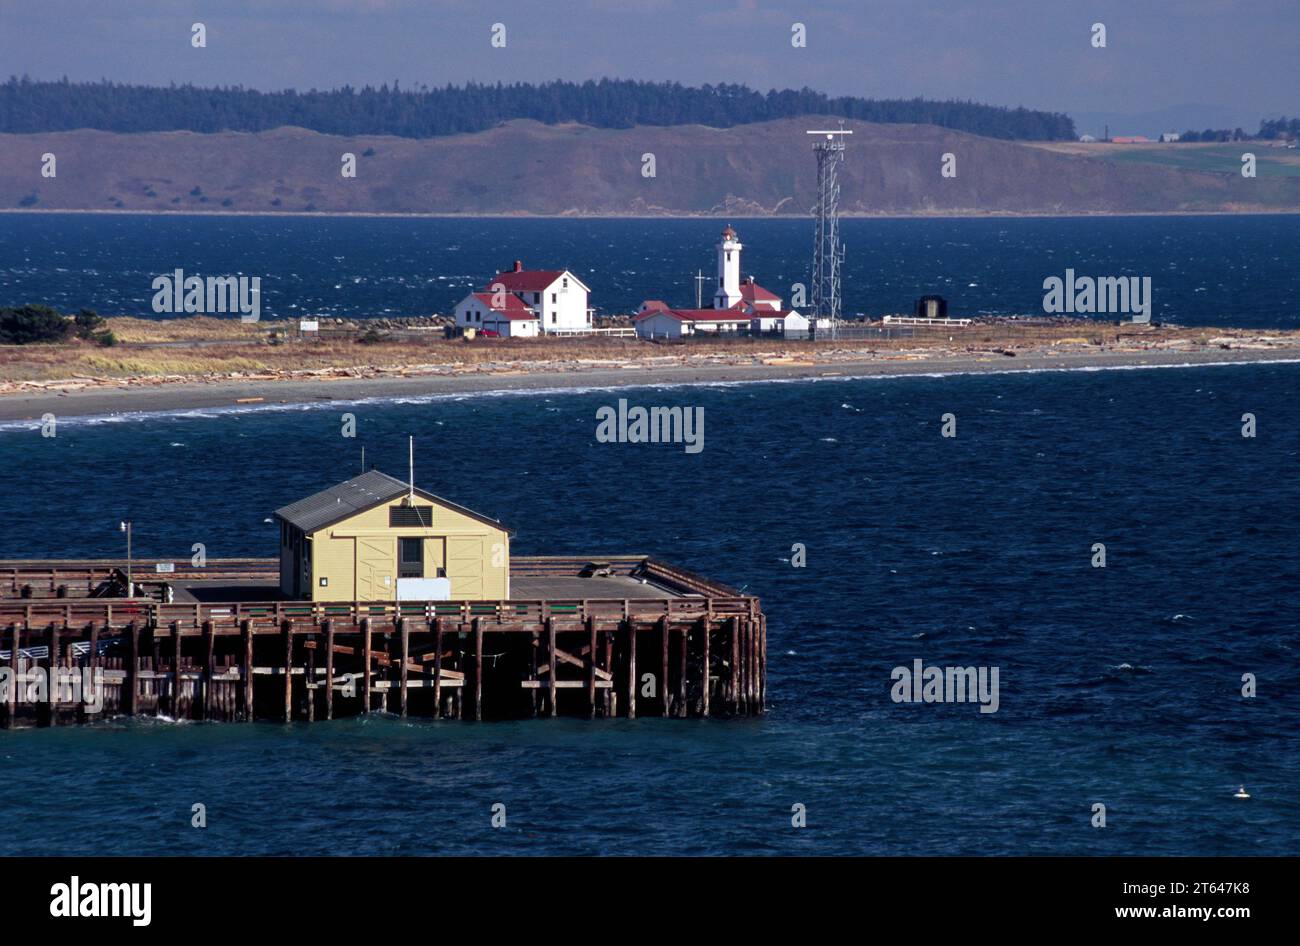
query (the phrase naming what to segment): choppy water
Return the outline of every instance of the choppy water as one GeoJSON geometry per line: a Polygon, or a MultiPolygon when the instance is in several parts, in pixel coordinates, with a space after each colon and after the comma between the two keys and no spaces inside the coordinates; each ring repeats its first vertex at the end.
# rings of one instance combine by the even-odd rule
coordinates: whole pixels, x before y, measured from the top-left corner
{"type": "MultiPolygon", "coordinates": [[[[152,279],[179,269],[198,276],[237,274],[261,277],[263,315],[391,316],[448,313],[465,294],[517,259],[535,268],[570,268],[592,287],[591,304],[606,313],[627,313],[648,297],[693,306],[697,270],[712,279],[720,220],[604,219],[340,218],[41,214],[0,214],[0,305],[42,302],[70,312],[86,306],[107,314],[151,315],[152,279]]],[[[916,297],[936,291],[949,298],[954,315],[1042,313],[1044,280],[1073,268],[1078,276],[1150,276],[1154,319],[1198,325],[1296,327],[1300,324],[1300,216],[1202,216],[1092,218],[843,220],[846,255],[843,283],[845,313],[909,313],[916,297]]],[[[805,219],[733,220],[744,244],[743,271],[788,300],[794,283],[807,283],[813,231],[805,219]]]]}
{"type": "Polygon", "coordinates": [[[361,442],[381,469],[403,470],[407,432],[417,435],[417,480],[433,490],[500,518],[517,530],[517,553],[651,552],[760,594],[769,615],[770,714],[761,720],[462,723],[375,718],[311,724],[224,725],[118,722],[92,728],[0,733],[0,853],[878,853],[1293,854],[1300,839],[1300,687],[1296,687],[1300,422],[1300,365],[726,385],[442,399],[361,405],[358,441],[341,438],[338,406],[63,424],[54,439],[13,427],[0,432],[0,556],[120,556],[119,518],[132,517],[138,555],[180,556],[201,540],[211,556],[273,554],[271,510],[356,470],[361,442]],[[635,404],[703,406],[706,448],[695,456],[676,446],[595,443],[595,410],[623,395],[635,404]],[[919,658],[928,664],[998,666],[1000,710],[981,716],[974,705],[899,705],[890,700],[890,670],[919,658]],[[208,829],[189,828],[193,803],[207,805],[208,829]],[[1240,697],[1242,673],[1258,675],[1258,698],[1240,697]],[[1107,544],[1108,568],[1090,567],[1092,543],[1107,544]],[[507,805],[507,828],[489,827],[491,805],[507,805]],[[790,827],[791,805],[807,805],[808,828],[790,827]],[[1104,831],[1089,826],[1094,802],[1109,808],[1104,831]],[[957,438],[940,437],[941,414],[957,416],[957,438]],[[790,566],[793,543],[807,545],[807,568],[790,566]],[[1240,436],[1244,412],[1256,414],[1258,437],[1240,436]],[[1230,797],[1240,783],[1254,796],[1244,803],[1230,797]]]}

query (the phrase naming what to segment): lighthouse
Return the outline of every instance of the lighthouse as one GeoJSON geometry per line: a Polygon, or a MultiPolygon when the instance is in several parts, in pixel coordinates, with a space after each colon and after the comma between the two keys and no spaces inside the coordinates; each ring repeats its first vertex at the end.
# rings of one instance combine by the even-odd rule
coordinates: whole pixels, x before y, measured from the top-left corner
{"type": "Polygon", "coordinates": [[[718,279],[713,304],[714,309],[729,309],[742,300],[740,281],[740,254],[743,247],[732,227],[728,224],[722,232],[720,241],[717,245],[717,265],[718,279]]]}

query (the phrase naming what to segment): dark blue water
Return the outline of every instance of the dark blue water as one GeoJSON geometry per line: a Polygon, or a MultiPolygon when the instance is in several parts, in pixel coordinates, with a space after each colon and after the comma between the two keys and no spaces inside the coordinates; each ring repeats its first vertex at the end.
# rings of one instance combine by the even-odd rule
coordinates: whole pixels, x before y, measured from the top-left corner
{"type": "MultiPolygon", "coordinates": [[[[723,219],[604,219],[348,218],[32,214],[0,214],[0,305],[42,302],[70,312],[86,306],[107,314],[151,315],[152,279],[180,268],[190,275],[242,274],[261,277],[263,315],[393,316],[449,313],[457,302],[517,258],[534,268],[570,268],[592,287],[591,304],[604,313],[628,313],[646,298],[661,298],[677,306],[694,305],[696,272],[715,273],[714,249],[723,219]]],[[[935,291],[949,298],[954,315],[1042,313],[1044,279],[1073,268],[1079,276],[1151,276],[1155,319],[1192,325],[1300,327],[1300,216],[1239,216],[998,219],[849,219],[842,222],[847,251],[843,281],[845,313],[909,313],[917,296],[935,291]]],[[[804,219],[733,220],[744,244],[743,271],[790,301],[792,284],[808,282],[812,224],[804,219]]]]}
{"type": "Polygon", "coordinates": [[[597,391],[359,405],[359,441],[339,437],[339,406],[64,424],[52,440],[24,427],[0,429],[0,556],[120,556],[119,518],[133,518],[137,554],[179,557],[203,541],[210,556],[272,555],[277,534],[266,518],[275,507],[351,474],[362,442],[381,469],[403,470],[407,432],[417,435],[419,482],[515,527],[517,553],[651,552],[760,594],[769,617],[769,716],[747,721],[612,720],[472,724],[383,718],[295,725],[129,723],[0,734],[0,853],[850,853],[1293,854],[1300,839],[1300,687],[1296,687],[1300,422],[1300,366],[1279,365],[632,389],[632,403],[704,407],[706,449],[595,443],[595,410],[621,395],[597,391]],[[928,664],[998,666],[1001,709],[982,716],[974,705],[901,705],[890,701],[891,669],[920,658],[928,664]],[[207,805],[208,829],[189,828],[193,803],[207,805]],[[1108,568],[1090,567],[1092,543],[1108,545],[1108,568]],[[1242,673],[1258,675],[1258,698],[1241,698],[1242,673]],[[956,414],[957,438],[940,438],[940,415],[956,414]],[[791,805],[807,805],[808,828],[790,827],[791,805]],[[506,804],[508,827],[490,828],[490,807],[506,804]],[[1109,808],[1104,831],[1089,826],[1095,802],[1109,808]],[[790,567],[794,542],[808,547],[807,568],[790,567]],[[1257,415],[1258,437],[1240,436],[1244,412],[1257,415]],[[1252,800],[1230,797],[1244,783],[1252,800]]]}

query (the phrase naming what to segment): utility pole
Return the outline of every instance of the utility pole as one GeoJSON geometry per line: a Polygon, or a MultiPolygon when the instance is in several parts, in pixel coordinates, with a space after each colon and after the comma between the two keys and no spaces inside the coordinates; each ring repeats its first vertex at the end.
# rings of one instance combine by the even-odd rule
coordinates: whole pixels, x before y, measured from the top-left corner
{"type": "Polygon", "coordinates": [[[702,270],[697,269],[697,276],[695,277],[697,300],[696,310],[700,309],[702,306],[702,284],[709,278],[702,275],[702,270]]]}
{"type": "Polygon", "coordinates": [[[132,522],[129,520],[119,522],[120,531],[125,532],[127,539],[127,598],[134,598],[132,559],[132,522]]]}

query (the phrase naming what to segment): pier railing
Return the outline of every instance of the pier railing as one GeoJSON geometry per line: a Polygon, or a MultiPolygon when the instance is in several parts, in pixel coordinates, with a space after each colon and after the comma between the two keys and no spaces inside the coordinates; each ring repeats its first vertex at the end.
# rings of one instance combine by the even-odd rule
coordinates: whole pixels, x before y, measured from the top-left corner
{"type": "Polygon", "coordinates": [[[430,622],[437,618],[445,622],[532,625],[551,620],[561,623],[584,623],[587,619],[652,621],[666,616],[670,621],[691,620],[703,615],[719,617],[751,614],[757,600],[751,597],[686,597],[682,598],[495,600],[416,602],[403,601],[299,602],[237,602],[166,604],[143,599],[0,600],[0,625],[83,627],[90,624],[119,627],[132,622],[142,627],[165,627],[200,628],[208,624],[217,630],[239,628],[246,622],[256,628],[281,628],[285,625],[320,625],[327,621],[358,625],[364,618],[374,624],[395,624],[398,620],[430,622]]]}
{"type": "MultiPolygon", "coordinates": [[[[642,554],[603,556],[518,556],[511,560],[511,577],[573,576],[596,569],[642,578],[681,597],[623,599],[615,586],[609,596],[591,595],[584,598],[427,601],[359,601],[325,602],[256,600],[256,589],[249,589],[249,601],[166,603],[150,597],[87,597],[104,583],[124,578],[125,560],[81,561],[40,560],[0,561],[0,626],[18,622],[32,628],[56,623],[68,628],[95,623],[112,628],[134,622],[137,626],[238,627],[246,621],[256,627],[315,624],[330,621],[383,623],[441,619],[466,623],[476,619],[497,625],[534,624],[550,619],[582,623],[588,619],[689,620],[703,614],[722,616],[753,613],[756,600],[725,584],[642,554]]],[[[204,567],[174,564],[174,572],[154,572],[155,558],[131,563],[136,583],[261,580],[271,581],[279,576],[276,559],[213,559],[204,567]]]]}
{"type": "Polygon", "coordinates": [[[32,597],[86,597],[105,583],[125,575],[129,565],[134,581],[145,583],[209,580],[215,581],[277,579],[279,566],[275,559],[237,558],[213,560],[206,566],[192,566],[190,562],[150,558],[129,561],[113,559],[86,561],[52,560],[0,560],[0,597],[22,597],[25,589],[32,597]]]}
{"type": "MultiPolygon", "coordinates": [[[[125,575],[129,565],[126,559],[98,560],[0,560],[0,597],[87,597],[103,584],[125,575]]],[[[664,583],[675,590],[701,594],[740,595],[734,588],[648,556],[623,554],[603,556],[515,556],[511,559],[511,577],[576,576],[593,565],[606,567],[614,574],[630,575],[664,583]]],[[[238,558],[212,559],[203,567],[173,560],[148,558],[132,560],[129,564],[135,582],[149,584],[203,581],[277,581],[279,573],[279,561],[271,558],[238,558]]]]}

